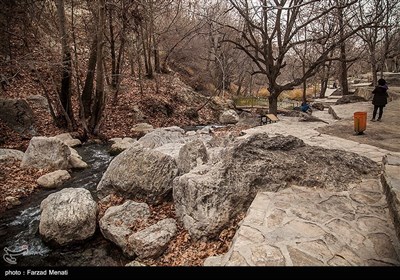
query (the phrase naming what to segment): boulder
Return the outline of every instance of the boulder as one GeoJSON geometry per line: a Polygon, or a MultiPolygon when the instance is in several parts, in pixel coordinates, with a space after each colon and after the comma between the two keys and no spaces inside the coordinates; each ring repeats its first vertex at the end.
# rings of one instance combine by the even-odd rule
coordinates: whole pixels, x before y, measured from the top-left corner
{"type": "Polygon", "coordinates": [[[22,168],[28,167],[32,167],[40,169],[60,170],[67,169],[71,152],[68,146],[64,144],[61,140],[53,137],[48,138],[46,137],[33,137],[30,141],[29,145],[22,159],[21,164],[22,168]]]}
{"type": "Polygon", "coordinates": [[[83,159],[79,156],[71,155],[69,159],[68,167],[74,169],[84,169],[88,167],[88,164],[82,160],[83,159]]]}
{"type": "Polygon", "coordinates": [[[230,109],[223,112],[220,117],[219,120],[221,124],[236,124],[239,120],[239,115],[234,110],[230,109]]]}
{"type": "Polygon", "coordinates": [[[66,145],[72,148],[77,146],[81,146],[82,144],[80,140],[79,139],[75,139],[68,133],[64,133],[56,136],[54,137],[60,140],[66,145]]]}
{"type": "Polygon", "coordinates": [[[34,117],[33,112],[26,100],[20,99],[0,99],[0,119],[6,123],[8,127],[9,127],[20,134],[25,135],[25,134],[30,135],[35,135],[36,133],[34,127],[34,117]]]}
{"type": "Polygon", "coordinates": [[[143,147],[152,149],[155,148],[162,146],[169,143],[185,143],[184,134],[185,136],[185,131],[182,129],[178,127],[174,126],[175,127],[159,128],[154,130],[154,131],[147,134],[138,140],[138,143],[142,145],[143,147]]]}
{"type": "Polygon", "coordinates": [[[132,138],[127,137],[125,138],[114,138],[110,140],[113,142],[114,142],[111,147],[110,150],[110,154],[113,155],[117,155],[119,154],[133,145],[137,142],[137,140],[132,138]]]}
{"type": "Polygon", "coordinates": [[[70,174],[65,170],[58,170],[44,175],[38,178],[36,182],[37,182],[37,184],[45,188],[56,188],[62,185],[63,183],[71,178],[70,174]]]}
{"type": "Polygon", "coordinates": [[[358,181],[365,173],[369,176],[375,176],[379,170],[376,163],[371,160],[353,153],[308,146],[301,140],[292,136],[277,136],[272,138],[265,134],[256,134],[245,139],[241,139],[228,150],[222,153],[222,159],[214,164],[206,164],[198,167],[174,180],[173,195],[177,216],[194,239],[216,237],[222,229],[226,228],[231,220],[240,213],[246,211],[258,191],[275,191],[292,185],[340,190],[345,189],[350,182],[358,181]]]}
{"type": "Polygon", "coordinates": [[[48,101],[46,98],[40,95],[31,95],[27,97],[26,98],[26,99],[30,105],[31,108],[33,109],[37,109],[44,110],[48,112],[50,112],[48,101]]]}
{"type": "Polygon", "coordinates": [[[23,157],[24,153],[21,151],[13,149],[0,149],[0,162],[5,162],[11,159],[12,160],[14,160],[21,161],[23,157]]]}
{"type": "Polygon", "coordinates": [[[140,199],[153,203],[161,201],[163,197],[171,191],[173,179],[178,175],[178,168],[176,162],[172,157],[160,152],[138,146],[134,146],[124,151],[113,159],[97,187],[98,194],[100,198],[108,195],[114,193],[129,199],[140,199]]]}
{"type": "Polygon", "coordinates": [[[196,134],[208,134],[213,133],[214,129],[213,127],[208,125],[208,126],[203,127],[203,128],[196,131],[196,134]]]}
{"type": "Polygon", "coordinates": [[[343,104],[354,103],[361,102],[365,102],[366,100],[365,98],[360,96],[354,95],[344,95],[344,96],[337,100],[335,104],[338,105],[343,104]]]}
{"type": "Polygon", "coordinates": [[[64,246],[75,242],[82,241],[90,237],[95,233],[96,225],[97,205],[90,193],[87,189],[79,188],[66,188],[58,192],[51,194],[45,199],[42,202],[40,206],[41,212],[39,227],[39,232],[45,241],[59,245],[64,246]]]}
{"type": "Polygon", "coordinates": [[[132,110],[133,116],[134,119],[139,122],[143,121],[147,118],[145,114],[140,110],[138,106],[134,105],[136,106],[133,106],[132,110]]]}
{"type": "Polygon", "coordinates": [[[204,144],[201,140],[195,140],[186,144],[180,149],[179,154],[178,161],[177,159],[179,169],[183,174],[188,172],[197,166],[207,163],[208,159],[207,149],[204,144]]]}
{"type": "Polygon", "coordinates": [[[299,112],[300,114],[298,121],[301,122],[323,122],[329,124],[329,123],[321,119],[310,114],[305,113],[303,112],[299,112]]]}
{"type": "Polygon", "coordinates": [[[152,150],[157,151],[170,156],[177,162],[178,162],[179,155],[180,149],[185,145],[181,143],[169,143],[154,149],[152,150]]]}
{"type": "Polygon", "coordinates": [[[313,103],[311,106],[312,108],[320,111],[324,111],[324,109],[325,107],[323,103],[313,103]]]}
{"type": "Polygon", "coordinates": [[[374,89],[374,87],[357,87],[354,95],[364,98],[364,100],[372,100],[372,92],[374,89]]]}
{"type": "Polygon", "coordinates": [[[151,226],[133,234],[129,237],[128,241],[132,249],[138,257],[142,259],[147,258],[155,258],[159,256],[164,252],[168,245],[171,239],[176,235],[177,229],[176,221],[172,218],[168,218],[160,221],[157,223],[151,226]]]}
{"type": "Polygon", "coordinates": [[[12,196],[8,196],[4,198],[6,205],[8,209],[21,204],[20,200],[16,197],[12,196]]]}
{"type": "Polygon", "coordinates": [[[134,225],[140,221],[146,221],[150,215],[150,210],[147,204],[143,203],[139,203],[129,200],[121,205],[108,208],[104,215],[99,222],[100,229],[102,233],[105,238],[111,241],[121,248],[127,255],[133,256],[135,254],[128,245],[128,237],[134,233],[132,229],[134,225]]]}
{"type": "Polygon", "coordinates": [[[126,264],[125,266],[128,267],[146,267],[146,265],[138,261],[134,260],[135,261],[132,261],[126,264]]]}
{"type": "Polygon", "coordinates": [[[147,123],[140,123],[133,126],[130,131],[136,136],[134,137],[141,137],[146,134],[151,132],[154,131],[154,127],[151,125],[147,123]]]}
{"type": "Polygon", "coordinates": [[[70,147],[69,146],[70,154],[71,158],[72,156],[76,157],[80,159],[82,159],[82,158],[79,154],[74,148],[70,147]]]}

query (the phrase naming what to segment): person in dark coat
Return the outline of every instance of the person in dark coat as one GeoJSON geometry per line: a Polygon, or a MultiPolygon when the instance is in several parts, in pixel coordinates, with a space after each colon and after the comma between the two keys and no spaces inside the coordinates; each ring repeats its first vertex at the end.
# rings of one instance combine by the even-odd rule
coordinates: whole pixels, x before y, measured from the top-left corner
{"type": "Polygon", "coordinates": [[[386,106],[388,97],[388,92],[387,94],[388,87],[385,80],[383,79],[378,79],[378,84],[372,92],[373,96],[372,104],[374,105],[373,116],[371,120],[372,122],[373,120],[374,122],[379,109],[379,113],[377,121],[381,121],[381,120],[383,113],[383,108],[386,106]]]}

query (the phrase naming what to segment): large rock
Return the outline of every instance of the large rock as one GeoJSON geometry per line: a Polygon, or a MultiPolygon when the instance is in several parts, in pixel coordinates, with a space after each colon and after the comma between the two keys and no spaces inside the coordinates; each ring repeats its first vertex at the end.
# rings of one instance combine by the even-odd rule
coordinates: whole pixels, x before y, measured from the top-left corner
{"type": "Polygon", "coordinates": [[[131,132],[137,137],[141,137],[146,134],[151,132],[154,131],[154,127],[151,125],[147,123],[140,123],[135,125],[131,128],[131,132]]]}
{"type": "Polygon", "coordinates": [[[46,98],[40,95],[31,95],[27,97],[26,98],[32,109],[37,109],[44,110],[48,112],[50,112],[48,101],[46,98]]]}
{"type": "Polygon", "coordinates": [[[127,138],[114,138],[110,140],[113,142],[113,143],[110,149],[110,154],[113,155],[117,155],[132,146],[137,142],[137,140],[129,137],[125,137],[127,138]]]}
{"type": "Polygon", "coordinates": [[[113,193],[118,194],[129,199],[143,199],[148,202],[152,203],[161,201],[164,196],[171,191],[173,179],[178,175],[178,168],[176,162],[172,157],[157,151],[148,149],[138,146],[134,146],[115,157],[104,174],[100,182],[97,187],[98,195],[104,197],[113,193]]]}
{"type": "Polygon", "coordinates": [[[132,227],[139,221],[146,221],[150,215],[150,210],[147,204],[143,203],[137,203],[129,200],[121,205],[108,208],[104,215],[99,222],[100,229],[104,237],[119,246],[128,255],[132,256],[135,254],[132,250],[128,245],[128,238],[133,232],[132,227]]]}
{"type": "Polygon", "coordinates": [[[324,111],[325,107],[323,103],[313,103],[311,106],[312,108],[320,111],[324,111]]]}
{"type": "Polygon", "coordinates": [[[371,100],[372,98],[372,92],[374,89],[374,87],[359,87],[361,88],[357,88],[355,92],[355,95],[365,99],[366,100],[371,100]]]}
{"type": "Polygon", "coordinates": [[[184,130],[180,128],[175,126],[176,127],[159,128],[147,134],[138,140],[138,144],[139,142],[143,147],[147,148],[151,148],[151,149],[159,147],[169,143],[185,143],[184,137],[185,133],[185,131],[184,130]]]}
{"type": "Polygon", "coordinates": [[[157,151],[170,156],[178,162],[180,150],[185,145],[181,143],[169,143],[154,149],[152,150],[157,151]]]}
{"type": "Polygon", "coordinates": [[[80,156],[78,157],[74,155],[71,154],[69,161],[68,168],[77,169],[84,169],[88,167],[88,164],[82,160],[82,158],[80,156]]]}
{"type": "Polygon", "coordinates": [[[82,188],[67,188],[52,194],[42,201],[40,206],[41,212],[39,227],[39,232],[42,236],[44,240],[62,246],[70,244],[78,241],[82,241],[90,237],[94,234],[96,227],[97,204],[93,199],[89,191],[82,188]]]}
{"type": "Polygon", "coordinates": [[[142,259],[151,257],[154,258],[160,256],[164,252],[167,247],[169,242],[175,235],[177,231],[177,228],[175,220],[170,218],[159,221],[159,222],[151,226],[133,234],[129,237],[128,241],[131,247],[137,256],[142,259]]]}
{"type": "Polygon", "coordinates": [[[230,109],[223,112],[220,117],[219,120],[221,124],[236,124],[239,120],[239,115],[234,110],[230,109]]]}
{"type": "Polygon", "coordinates": [[[177,215],[182,222],[184,226],[195,239],[203,237],[215,237],[238,214],[246,210],[258,191],[275,191],[293,184],[302,186],[342,190],[346,188],[348,183],[359,180],[363,175],[376,176],[379,169],[375,162],[359,155],[337,150],[330,150],[305,145],[303,141],[292,136],[285,137],[281,136],[269,138],[267,134],[257,134],[237,143],[229,150],[222,153],[223,158],[213,165],[209,164],[200,166],[174,180],[173,195],[177,215]]]}
{"type": "Polygon", "coordinates": [[[79,139],[75,139],[69,134],[71,133],[64,133],[56,136],[54,137],[60,140],[66,145],[72,148],[78,146],[82,145],[81,141],[79,139]]]}
{"type": "Polygon", "coordinates": [[[183,174],[188,172],[197,166],[207,163],[208,159],[207,149],[204,144],[201,140],[195,140],[184,145],[179,151],[178,166],[183,174]]]}
{"type": "Polygon", "coordinates": [[[45,137],[33,137],[30,142],[28,147],[24,155],[21,163],[21,167],[33,167],[41,169],[41,168],[53,170],[58,170],[67,169],[68,167],[70,155],[70,151],[69,147],[60,140],[56,138],[52,137],[49,138],[45,137]]]}
{"type": "Polygon", "coordinates": [[[56,188],[60,186],[65,182],[71,178],[70,174],[65,170],[59,170],[46,174],[42,176],[37,179],[37,184],[45,188],[56,188]]]}
{"type": "Polygon", "coordinates": [[[12,160],[14,160],[21,161],[23,157],[24,153],[21,151],[13,149],[0,149],[0,162],[5,162],[11,159],[12,160]]]}
{"type": "Polygon", "coordinates": [[[337,100],[335,104],[338,105],[351,103],[364,102],[367,100],[363,97],[355,95],[346,95],[337,100]]]}
{"type": "Polygon", "coordinates": [[[4,201],[6,205],[7,208],[9,209],[13,207],[21,204],[21,203],[18,197],[10,196],[6,196],[8,197],[5,197],[4,201]]]}
{"type": "Polygon", "coordinates": [[[299,112],[299,117],[298,121],[301,122],[323,122],[328,124],[329,123],[319,118],[309,114],[303,112],[299,112]]]}
{"type": "Polygon", "coordinates": [[[33,112],[26,100],[20,99],[0,99],[0,119],[6,123],[8,127],[21,134],[35,135],[36,133],[34,127],[34,117],[33,112]]]}

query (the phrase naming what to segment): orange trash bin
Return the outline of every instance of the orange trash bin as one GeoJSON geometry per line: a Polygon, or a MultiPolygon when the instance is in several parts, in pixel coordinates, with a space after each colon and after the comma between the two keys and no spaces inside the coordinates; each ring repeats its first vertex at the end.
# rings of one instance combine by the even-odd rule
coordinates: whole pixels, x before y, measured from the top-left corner
{"type": "Polygon", "coordinates": [[[361,135],[366,130],[367,116],[367,112],[355,112],[354,115],[354,129],[357,134],[361,135]]]}

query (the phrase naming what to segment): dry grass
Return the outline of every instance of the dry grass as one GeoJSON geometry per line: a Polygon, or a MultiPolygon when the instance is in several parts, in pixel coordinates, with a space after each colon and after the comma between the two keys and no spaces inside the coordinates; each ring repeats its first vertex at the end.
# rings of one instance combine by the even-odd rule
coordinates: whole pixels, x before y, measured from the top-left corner
{"type": "MultiPolygon", "coordinates": [[[[296,100],[301,101],[303,96],[303,89],[293,89],[293,90],[281,92],[283,93],[280,95],[280,99],[283,100],[283,99],[296,100]]],[[[313,98],[315,93],[314,94],[315,89],[313,88],[307,88],[306,93],[306,95],[308,99],[313,98]]],[[[316,89],[317,91],[319,90],[317,89],[316,89]]]]}

